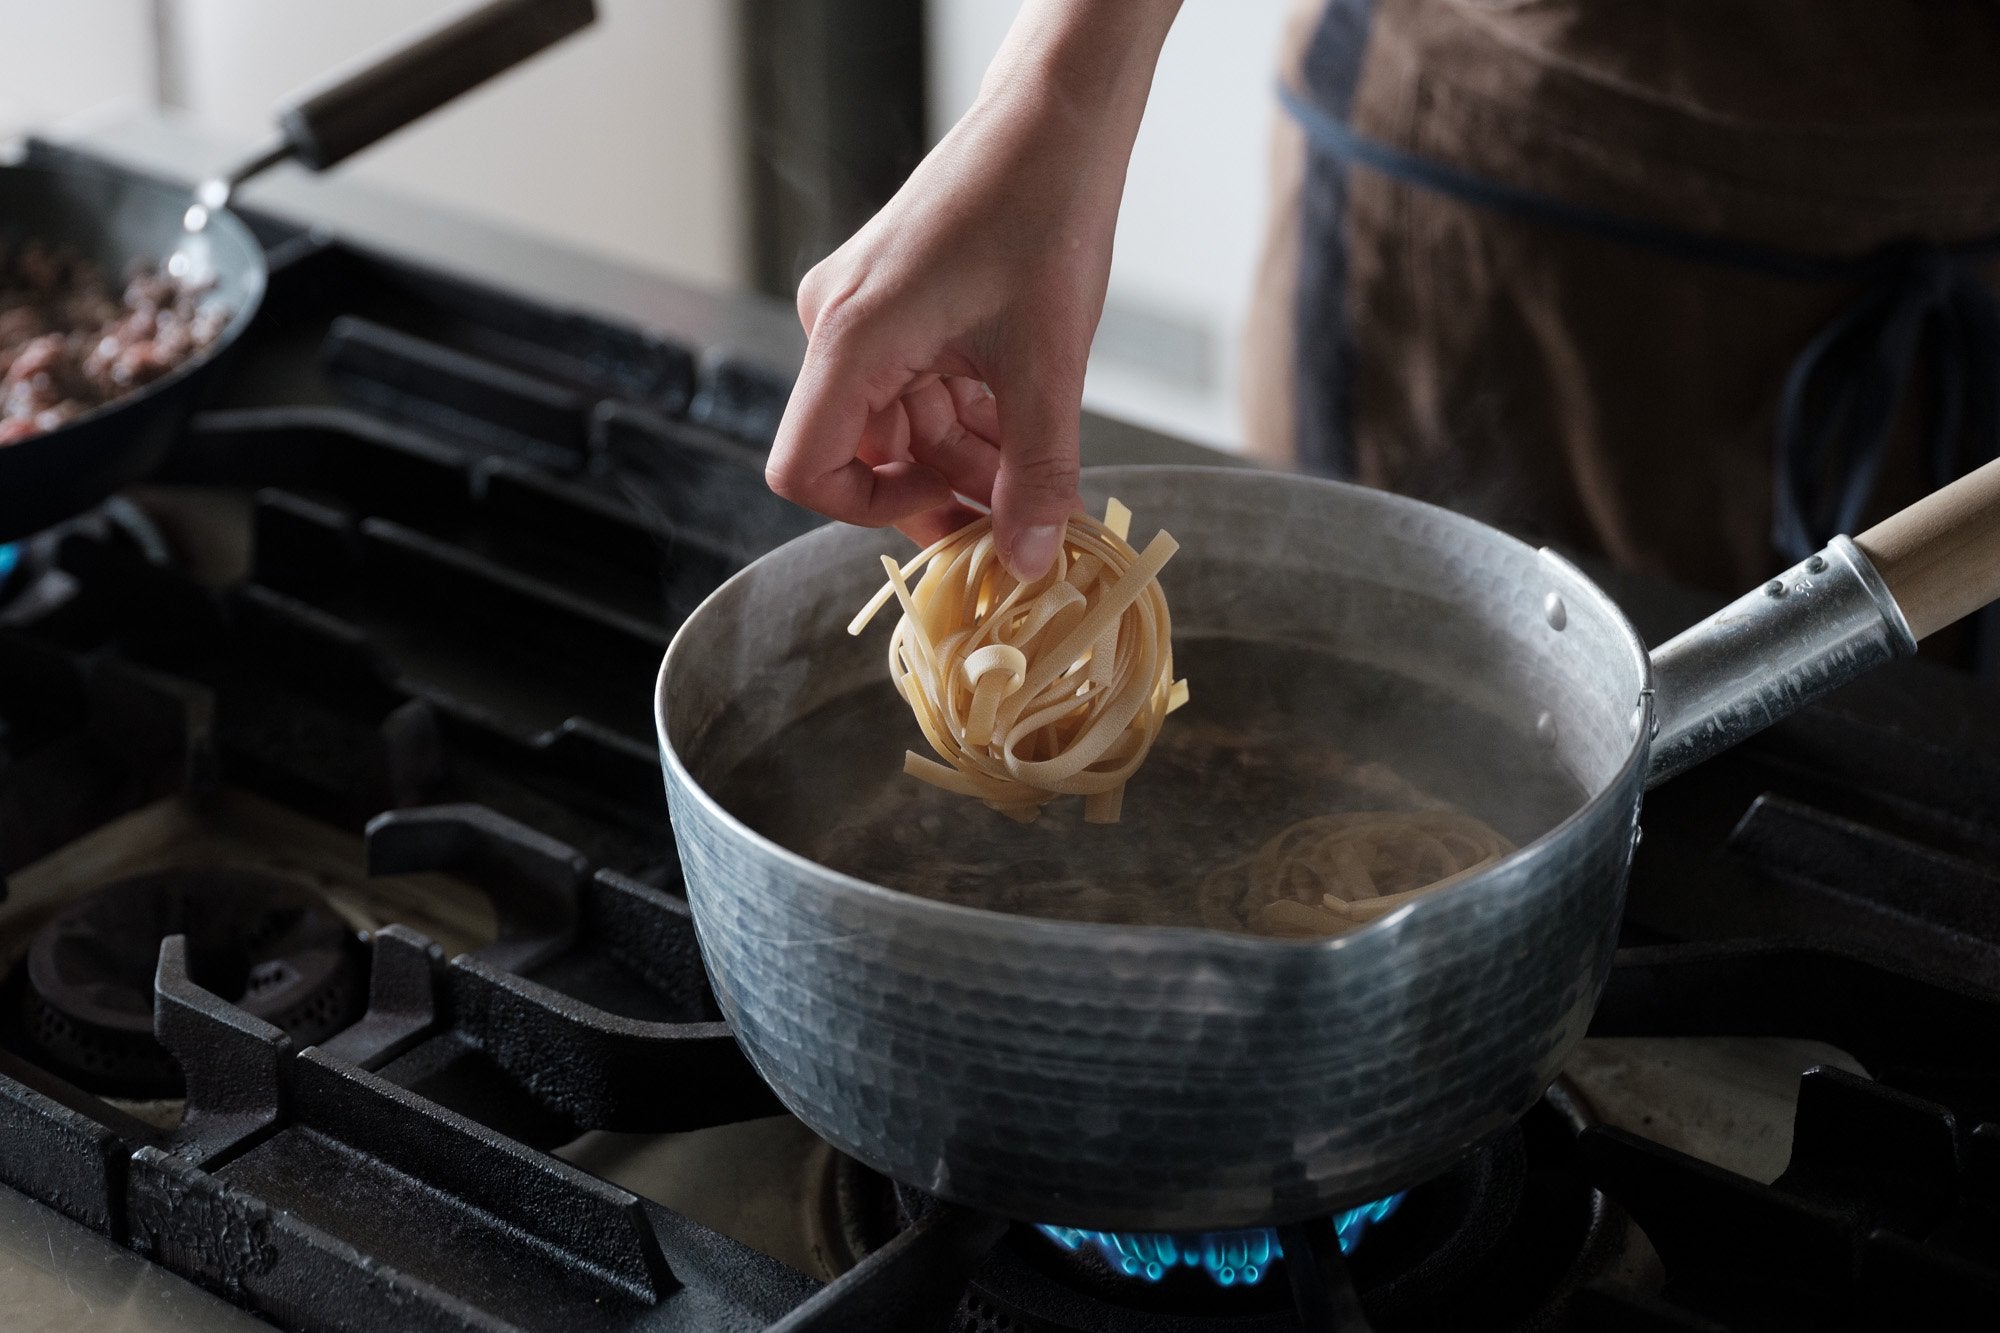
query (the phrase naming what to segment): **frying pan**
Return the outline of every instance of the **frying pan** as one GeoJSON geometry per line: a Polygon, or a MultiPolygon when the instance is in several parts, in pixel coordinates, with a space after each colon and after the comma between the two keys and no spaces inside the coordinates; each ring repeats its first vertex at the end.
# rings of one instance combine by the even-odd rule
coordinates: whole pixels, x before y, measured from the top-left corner
{"type": "MultiPolygon", "coordinates": [[[[722,798],[740,765],[822,706],[885,676],[880,635],[849,639],[844,624],[879,584],[883,533],[829,526],[766,555],[721,587],[681,628],[664,659],[655,706],[667,793],[698,938],[722,1009],[749,1057],[789,1108],[832,1144],[892,1177],[1006,1217],[1103,1229],[1190,1230],[1285,1223],[1368,1201],[1423,1181],[1531,1108],[1585,1031],[1611,964],[1643,792],[2000,595],[2000,462],[1992,463],[1852,541],[1844,537],[1649,654],[1616,604],[1573,565],[1463,516],[1402,497],[1328,481],[1246,470],[1141,468],[1086,472],[1087,496],[1115,495],[1182,545],[1162,576],[1179,642],[1210,636],[1310,647],[1475,704],[1566,769],[1580,795],[1567,816],[1505,858],[1342,937],[1304,941],[1172,925],[1128,926],[1033,918],[894,891],[823,866],[759,834],[722,798]]],[[[866,779],[831,753],[797,758],[827,765],[828,822],[866,779]]],[[[1206,692],[1229,685],[1190,672],[1194,702],[1166,724],[1191,726],[1206,692]]],[[[1126,798],[1127,814],[1149,799],[1143,767],[1126,798]]],[[[1087,825],[1065,847],[1087,867],[1087,825]]]]}
{"type": "Polygon", "coordinates": [[[0,449],[0,543],[41,530],[88,507],[147,472],[159,461],[188,412],[256,315],[268,277],[262,248],[226,206],[232,189],[251,176],[289,158],[322,171],[593,21],[594,0],[492,0],[300,93],[276,113],[280,129],[272,141],[191,195],[170,186],[88,165],[0,167],[0,241],[42,238],[80,252],[111,276],[121,275],[132,262],[166,263],[176,276],[213,282],[209,297],[233,313],[221,335],[202,352],[147,386],[92,410],[51,431],[0,449]]]}

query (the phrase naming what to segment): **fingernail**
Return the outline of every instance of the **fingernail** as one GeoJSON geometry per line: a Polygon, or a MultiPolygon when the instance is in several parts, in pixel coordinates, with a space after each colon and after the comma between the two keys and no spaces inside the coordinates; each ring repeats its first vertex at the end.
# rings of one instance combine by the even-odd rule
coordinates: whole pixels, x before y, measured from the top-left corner
{"type": "Polygon", "coordinates": [[[1026,582],[1039,578],[1048,571],[1054,561],[1063,531],[1062,525],[1038,525],[1023,529],[1016,538],[1008,564],[1010,570],[1018,580],[1026,582]]]}

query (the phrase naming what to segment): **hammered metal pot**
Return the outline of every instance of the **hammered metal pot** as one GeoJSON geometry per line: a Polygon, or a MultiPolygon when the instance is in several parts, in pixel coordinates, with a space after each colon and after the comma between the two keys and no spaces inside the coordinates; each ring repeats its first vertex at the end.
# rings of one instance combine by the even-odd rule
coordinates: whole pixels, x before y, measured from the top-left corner
{"type": "Polygon", "coordinates": [[[700,944],[722,1009],[751,1061],[792,1111],[833,1145],[894,1178],[1012,1218],[1096,1228],[1192,1230],[1291,1222],[1420,1183],[1531,1107],[1584,1033],[1610,966],[1643,788],[1914,642],[1868,561],[1845,539],[1789,574],[1791,597],[1754,593],[1652,658],[1615,604],[1569,563],[1439,507],[1343,484],[1248,470],[1153,467],[1085,473],[1091,503],[1116,493],[1140,518],[1139,545],[1154,526],[1174,532],[1182,548],[1162,577],[1179,637],[1272,639],[1324,648],[1444,689],[1538,737],[1590,796],[1564,823],[1488,869],[1344,936],[1319,941],[1264,938],[1193,928],[1053,922],[933,901],[864,882],[811,862],[753,832],[710,794],[743,758],[808,711],[883,676],[879,637],[849,638],[845,622],[880,584],[878,554],[909,549],[893,534],[834,525],[762,557],[716,592],[677,634],[662,668],[656,711],[671,812],[700,944]]]}

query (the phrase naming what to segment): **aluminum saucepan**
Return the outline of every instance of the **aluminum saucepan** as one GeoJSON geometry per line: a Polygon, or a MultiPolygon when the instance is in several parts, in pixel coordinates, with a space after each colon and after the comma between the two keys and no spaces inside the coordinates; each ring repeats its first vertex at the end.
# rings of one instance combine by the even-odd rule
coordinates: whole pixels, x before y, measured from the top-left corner
{"type": "MultiPolygon", "coordinates": [[[[878,555],[898,549],[894,535],[836,525],[799,538],[739,572],[688,619],[666,654],[655,704],[667,793],[698,937],[722,1010],[748,1056],[791,1111],[834,1145],[891,1177],[1008,1218],[1099,1228],[1189,1230],[1284,1223],[1374,1199],[1424,1180],[1531,1108],[1584,1033],[1610,968],[1643,790],[1878,663],[2000,593],[2000,463],[1994,463],[1854,541],[1844,538],[1651,653],[1608,595],[1565,560],[1442,508],[1351,485],[1251,470],[1154,467],[1086,472],[1087,497],[1116,496],[1182,545],[1162,576],[1178,641],[1204,636],[1310,645],[1463,698],[1546,747],[1586,795],[1568,817],[1492,866],[1341,937],[1297,941],[1170,925],[1136,927],[1040,919],[932,900],[840,874],[759,835],[716,797],[737,765],[814,709],[885,676],[881,637],[849,638],[844,625],[881,582],[878,555]]],[[[1143,768],[1126,804],[1143,801],[1143,768]]]]}
{"type": "Polygon", "coordinates": [[[208,286],[206,298],[231,313],[216,341],[160,379],[41,434],[0,448],[0,543],[36,532],[89,507],[156,466],[203,389],[256,315],[268,279],[263,251],[248,228],[225,208],[236,185],[280,162],[293,159],[316,171],[328,167],[592,22],[595,0],[490,0],[309,89],[279,109],[274,139],[190,195],[185,190],[83,162],[0,167],[0,244],[36,238],[76,251],[116,278],[135,262],[165,265],[172,277],[208,286]]]}

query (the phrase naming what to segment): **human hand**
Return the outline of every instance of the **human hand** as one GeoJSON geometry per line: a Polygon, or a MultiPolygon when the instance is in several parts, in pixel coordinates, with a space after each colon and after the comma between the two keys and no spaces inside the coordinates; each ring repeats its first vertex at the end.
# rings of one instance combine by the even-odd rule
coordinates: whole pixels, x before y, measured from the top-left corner
{"type": "Polygon", "coordinates": [[[1117,47],[1116,68],[1091,67],[1088,80],[1045,54],[1073,36],[1058,23],[1050,41],[1012,36],[976,103],[875,218],[804,278],[797,303],[810,345],[772,450],[766,478],[776,493],[839,520],[868,525],[894,524],[923,546],[964,524],[974,513],[957,496],[991,506],[1000,558],[1017,577],[1036,578],[1052,563],[1068,514],[1078,506],[1078,421],[1088,348],[1103,305],[1119,196],[1158,41],[1141,63],[1117,47]]]}

